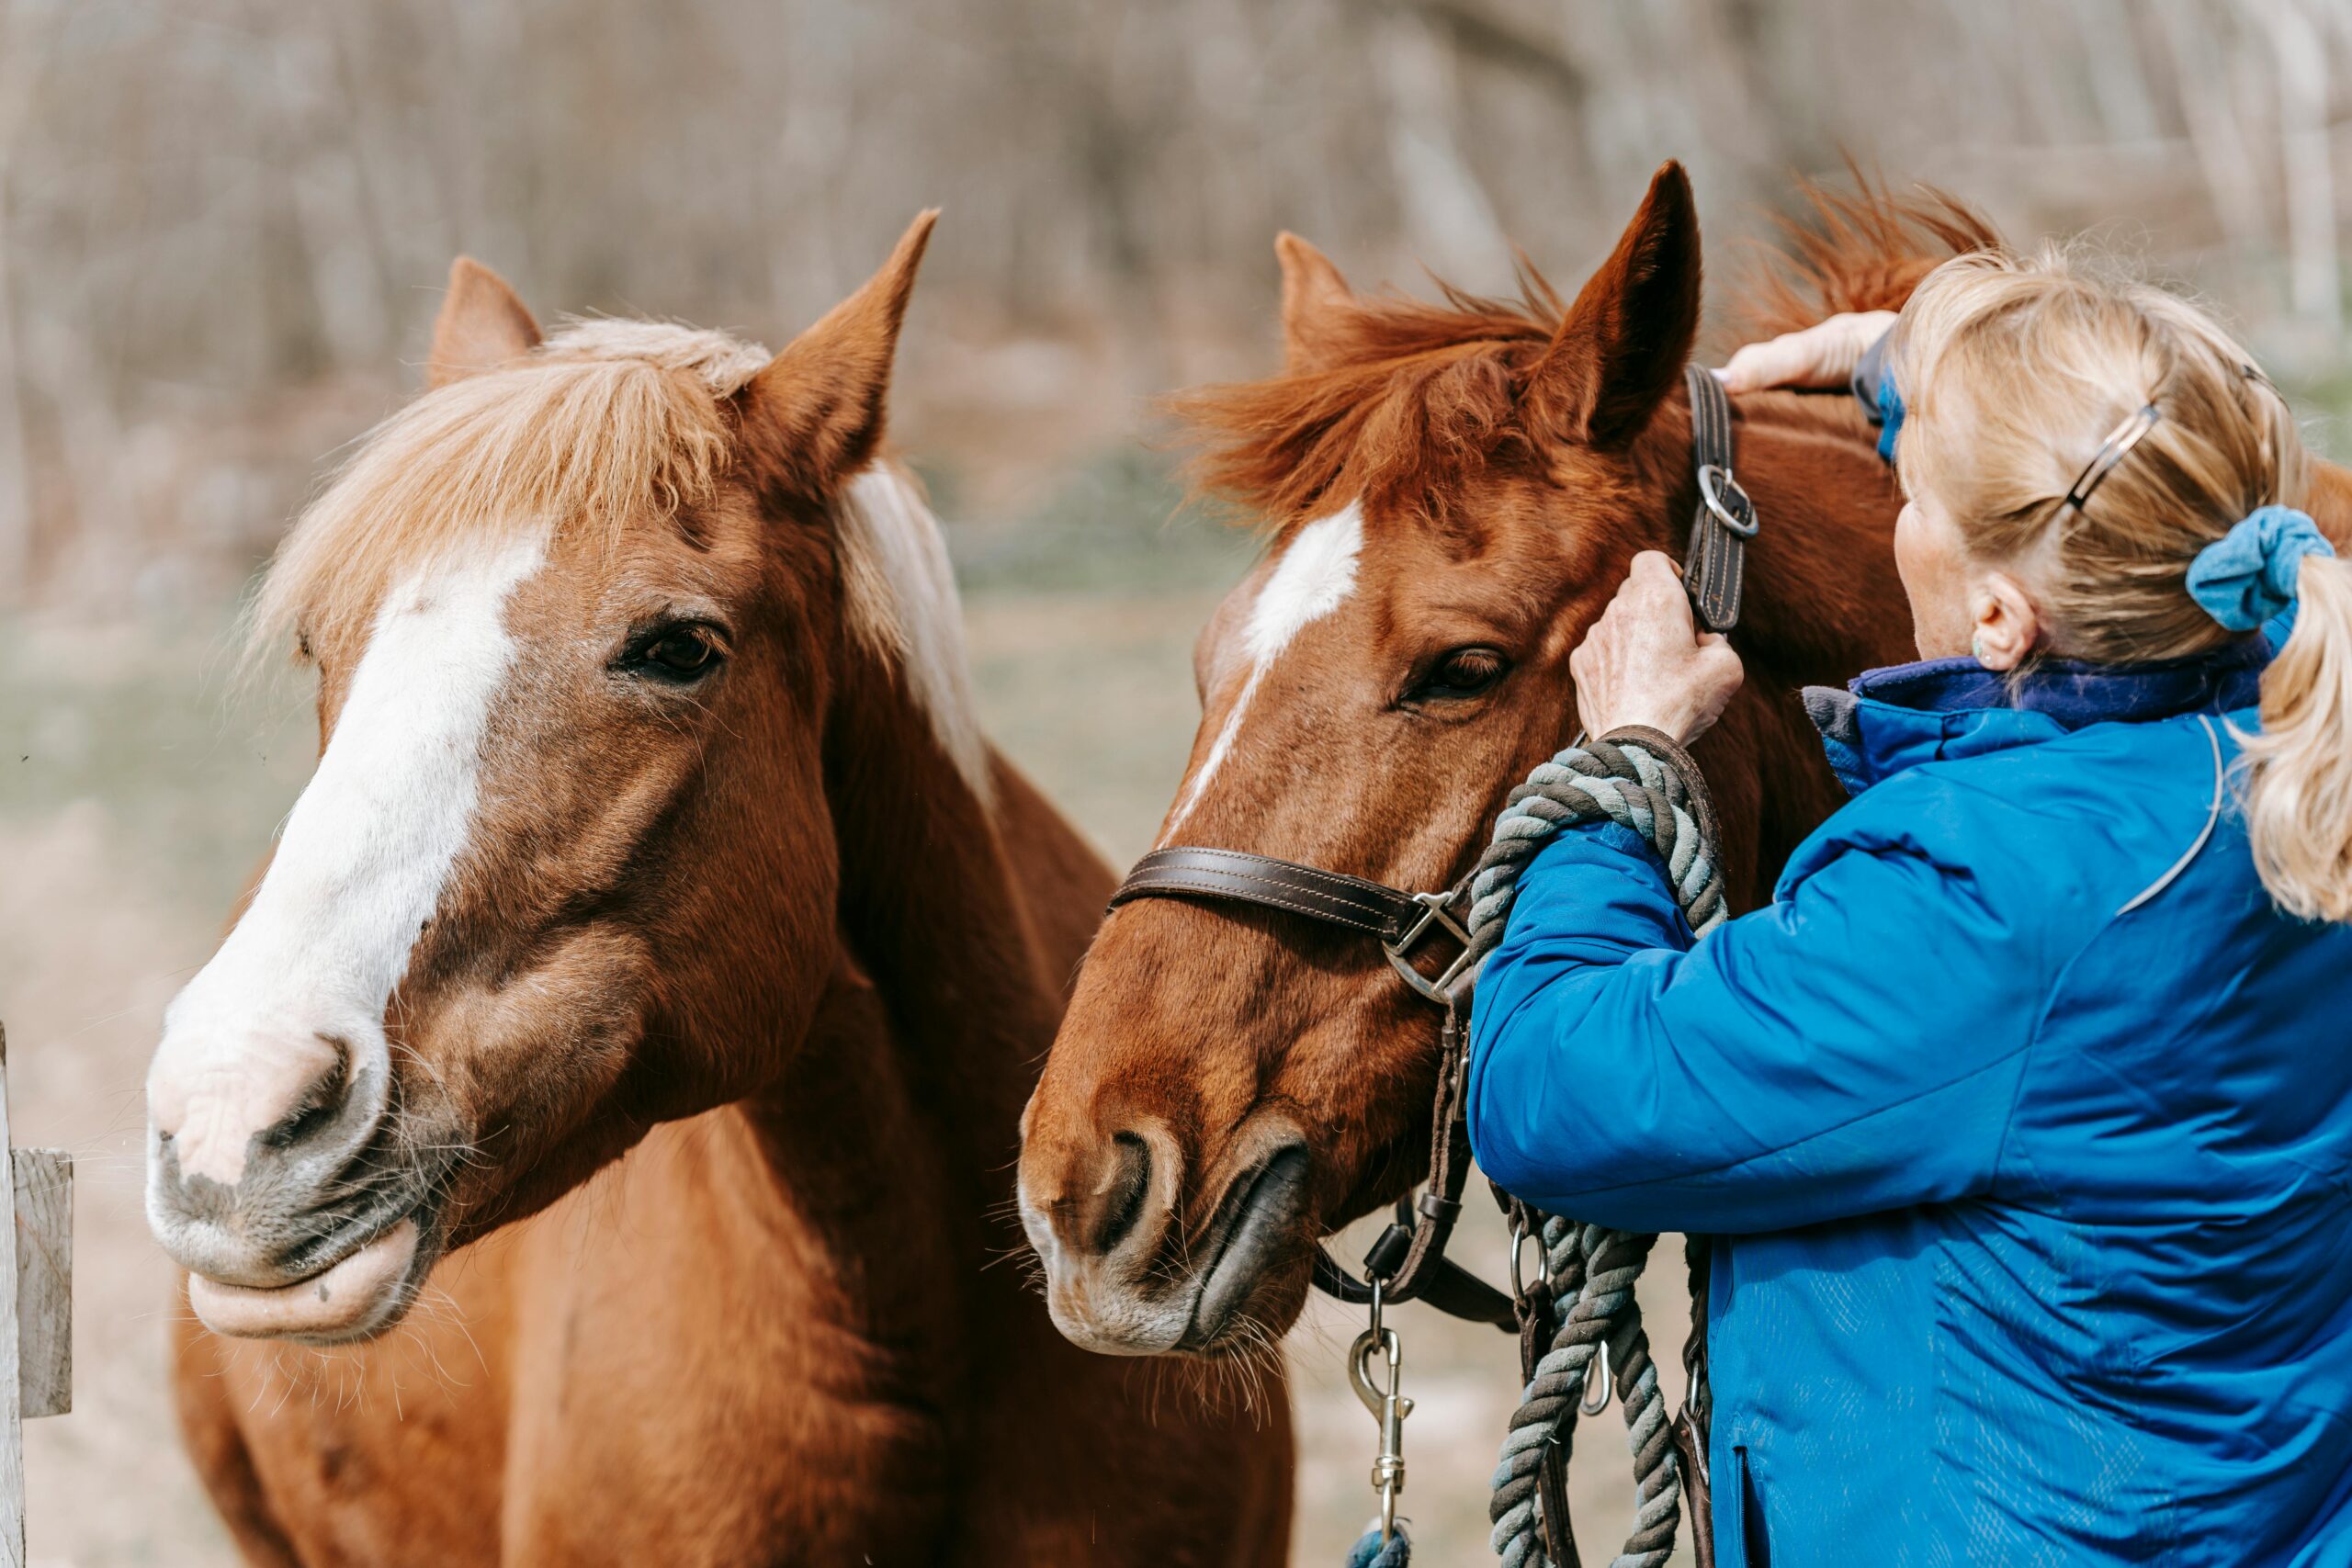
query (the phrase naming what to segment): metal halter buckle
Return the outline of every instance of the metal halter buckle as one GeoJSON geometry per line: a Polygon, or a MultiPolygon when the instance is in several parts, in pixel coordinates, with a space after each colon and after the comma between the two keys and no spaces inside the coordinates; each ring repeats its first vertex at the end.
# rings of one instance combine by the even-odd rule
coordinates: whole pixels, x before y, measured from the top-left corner
{"type": "Polygon", "coordinates": [[[1410,896],[1423,911],[1394,942],[1383,941],[1384,951],[1401,977],[1422,996],[1442,1006],[1450,1004],[1450,991],[1468,959],[1470,933],[1450,912],[1458,889],[1441,893],[1416,893],[1410,896]],[[1441,929],[1461,944],[1463,951],[1434,981],[1423,976],[1410,962],[1410,953],[1433,928],[1441,929]]]}
{"type": "Polygon", "coordinates": [[[1697,474],[1702,501],[1708,511],[1728,530],[1743,538],[1755,537],[1760,525],[1756,519],[1753,502],[1727,468],[1708,462],[1698,467],[1697,474]],[[1744,520],[1726,503],[1735,500],[1746,508],[1748,516],[1744,520]]]}

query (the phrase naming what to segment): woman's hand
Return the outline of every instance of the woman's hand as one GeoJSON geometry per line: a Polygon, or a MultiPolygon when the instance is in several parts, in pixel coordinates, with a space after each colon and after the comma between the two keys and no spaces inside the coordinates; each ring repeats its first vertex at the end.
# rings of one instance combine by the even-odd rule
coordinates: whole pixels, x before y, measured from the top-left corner
{"type": "Polygon", "coordinates": [[[1685,746],[1714,723],[1744,679],[1743,664],[1722,634],[1698,632],[1677,570],[1663,553],[1648,550],[1634,556],[1625,582],[1569,659],[1580,720],[1588,735],[1599,738],[1630,726],[1645,726],[1685,746]]]}
{"type": "Polygon", "coordinates": [[[1838,314],[1815,325],[1740,348],[1716,375],[1729,391],[1743,392],[1780,388],[1837,388],[1846,386],[1864,353],[1896,323],[1895,311],[1838,314]]]}

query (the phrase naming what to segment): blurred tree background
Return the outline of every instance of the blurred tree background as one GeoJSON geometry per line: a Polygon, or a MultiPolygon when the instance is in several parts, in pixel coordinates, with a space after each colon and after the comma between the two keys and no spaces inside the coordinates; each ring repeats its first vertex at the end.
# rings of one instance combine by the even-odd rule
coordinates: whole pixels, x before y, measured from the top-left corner
{"type": "MultiPolygon", "coordinates": [[[[503,271],[540,312],[670,315],[779,344],[866,276],[918,208],[944,207],[899,358],[894,429],[939,502],[967,592],[978,684],[991,732],[1116,860],[1142,848],[1175,787],[1196,716],[1186,649],[1252,544],[1179,508],[1150,395],[1274,366],[1275,231],[1306,234],[1362,285],[1510,287],[1514,244],[1571,288],[1613,238],[1662,158],[1691,167],[1708,231],[1714,350],[1728,349],[1736,280],[1804,175],[1837,175],[1848,155],[1895,186],[1930,181],[1984,209],[2014,238],[2086,231],[2221,305],[2308,413],[2315,444],[2346,456],[2343,220],[2352,190],[2352,0],[0,0],[0,626],[18,671],[0,690],[0,1013],[11,1026],[21,1142],[70,1145],[81,1156],[77,1413],[28,1432],[35,1562],[220,1564],[228,1551],[178,1456],[162,1371],[172,1279],[140,1217],[141,1078],[164,1000],[208,953],[230,901],[307,773],[314,741],[301,691],[234,701],[222,654],[240,593],[332,457],[413,390],[449,257],[469,252],[503,271]]],[[[1407,1312],[1413,1512],[1431,1562],[1480,1561],[1486,1476],[1514,1388],[1502,1338],[1407,1312]]],[[[1367,1512],[1372,1427],[1337,1374],[1352,1320],[1319,1308],[1294,1341],[1303,1461],[1298,1562],[1334,1562],[1367,1512]]],[[[1589,1541],[1603,1540],[1621,1460],[1598,1438],[1577,1463],[1589,1541]]],[[[1679,1314],[1663,1269],[1652,1321],[1669,1368],[1679,1314]]]]}
{"type": "Polygon", "coordinates": [[[2021,233],[2098,226],[2233,309],[2292,378],[2332,375],[2340,354],[2343,62],[2352,49],[2352,6],[2335,0],[0,0],[0,593],[22,604],[56,592],[149,602],[232,586],[272,541],[326,452],[406,389],[448,257],[464,249],[503,269],[543,310],[658,312],[779,339],[859,280],[916,208],[946,207],[900,382],[909,435],[943,424],[935,468],[1002,450],[1005,427],[1054,431],[978,508],[1033,503],[1069,462],[1126,437],[1136,396],[1264,364],[1275,231],[1306,233],[1359,278],[1416,281],[1421,265],[1474,288],[1507,284],[1512,243],[1566,275],[1601,247],[1661,157],[1691,165],[1721,265],[1760,213],[1788,207],[1792,172],[1831,170],[1847,152],[1893,179],[1945,184],[2021,233]]]}

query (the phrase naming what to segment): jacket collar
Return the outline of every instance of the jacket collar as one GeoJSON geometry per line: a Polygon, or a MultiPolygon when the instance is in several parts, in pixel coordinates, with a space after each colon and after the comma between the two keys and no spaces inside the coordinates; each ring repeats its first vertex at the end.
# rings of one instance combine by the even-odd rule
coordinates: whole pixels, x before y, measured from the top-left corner
{"type": "Polygon", "coordinates": [[[2099,722],[2144,722],[2196,713],[2224,713],[2255,706],[2270,650],[2261,638],[2247,638],[2190,659],[2128,665],[2046,660],[2016,679],[1986,670],[1973,659],[1936,660],[1865,671],[1843,690],[1809,686],[1803,694],[1834,771],[1851,795],[1920,762],[1976,755],[2051,739],[2099,722]]]}

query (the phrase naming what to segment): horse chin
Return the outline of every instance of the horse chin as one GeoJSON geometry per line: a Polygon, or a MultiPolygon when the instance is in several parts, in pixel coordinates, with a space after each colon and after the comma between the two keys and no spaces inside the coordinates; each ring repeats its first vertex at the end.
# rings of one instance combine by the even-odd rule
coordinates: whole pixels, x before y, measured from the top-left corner
{"type": "Polygon", "coordinates": [[[1197,1314],[1186,1337],[1170,1353],[1206,1360],[1247,1359],[1279,1342],[1301,1316],[1310,1287],[1311,1262],[1305,1257],[1276,1264],[1248,1282],[1240,1303],[1207,1326],[1197,1314]]]}
{"type": "Polygon", "coordinates": [[[319,1346],[356,1343],[376,1337],[394,1326],[413,1303],[435,1253],[417,1215],[412,1213],[317,1273],[286,1284],[269,1287],[225,1283],[191,1272],[187,1286],[189,1304],[208,1328],[225,1337],[277,1340],[319,1346]]]}

